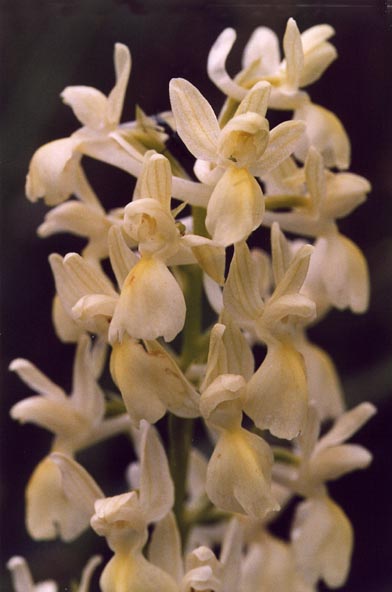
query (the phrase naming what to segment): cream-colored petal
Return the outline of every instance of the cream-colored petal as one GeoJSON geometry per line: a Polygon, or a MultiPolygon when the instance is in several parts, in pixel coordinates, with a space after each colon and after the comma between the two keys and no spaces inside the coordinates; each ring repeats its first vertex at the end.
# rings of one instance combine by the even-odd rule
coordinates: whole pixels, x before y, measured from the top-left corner
{"type": "Polygon", "coordinates": [[[260,283],[259,270],[245,242],[240,242],[235,245],[234,255],[230,267],[229,273],[224,287],[223,296],[224,306],[233,317],[240,322],[244,320],[252,320],[257,319],[264,309],[264,303],[260,294],[260,283]]]}
{"type": "Polygon", "coordinates": [[[65,541],[72,541],[83,532],[89,524],[84,512],[74,506],[65,495],[62,484],[61,474],[59,469],[50,457],[46,457],[37,467],[31,477],[26,490],[26,519],[28,532],[34,539],[43,540],[52,539],[58,537],[65,541]]]}
{"type": "Polygon", "coordinates": [[[123,286],[118,304],[110,326],[109,337],[111,342],[122,339],[122,335],[126,332],[134,338],[152,340],[162,336],[167,341],[172,341],[184,326],[186,309],[184,297],[179,285],[164,263],[153,257],[143,257],[129,273],[123,286]]]}
{"type": "Polygon", "coordinates": [[[67,255],[64,259],[56,253],[49,256],[49,262],[51,266],[55,281],[57,292],[65,309],[70,316],[72,316],[72,308],[78,301],[82,297],[89,294],[102,294],[113,297],[117,297],[117,293],[114,290],[110,282],[103,273],[96,267],[75,253],[67,255]]]}
{"type": "Polygon", "coordinates": [[[222,374],[242,375],[248,381],[253,374],[254,368],[254,359],[251,349],[244,336],[236,324],[231,321],[228,315],[224,313],[222,317],[223,324],[219,323],[215,324],[211,331],[207,365],[203,382],[201,387],[201,391],[205,390],[215,379],[222,374]]]}
{"type": "Polygon", "coordinates": [[[66,395],[63,389],[54,383],[35,366],[27,360],[21,358],[17,358],[10,363],[9,370],[17,373],[18,377],[33,390],[37,393],[42,395],[54,401],[63,402],[66,400],[66,395]]]}
{"type": "Polygon", "coordinates": [[[84,418],[73,409],[70,400],[63,401],[59,401],[40,396],[29,397],[19,402],[12,407],[10,413],[12,418],[22,423],[30,422],[34,423],[71,442],[75,440],[75,436],[79,436],[81,432],[86,431],[86,423],[84,418]]]}
{"type": "Polygon", "coordinates": [[[26,180],[26,195],[30,201],[35,201],[42,196],[48,205],[55,205],[67,199],[75,188],[80,157],[74,154],[78,142],[72,138],[64,138],[46,144],[38,149],[33,156],[29,166],[29,171],[26,180]]]}
{"type": "Polygon", "coordinates": [[[67,232],[89,238],[95,237],[105,234],[109,227],[109,221],[103,216],[101,211],[77,201],[72,200],[65,203],[61,204],[46,214],[44,221],[38,228],[37,232],[40,237],[47,237],[56,233],[67,232]]]}
{"type": "Polygon", "coordinates": [[[272,268],[275,285],[278,285],[283,278],[290,264],[291,256],[289,244],[284,234],[280,230],[278,222],[273,222],[271,229],[271,244],[272,268]]]}
{"type": "Polygon", "coordinates": [[[279,539],[263,533],[259,540],[249,545],[247,553],[242,563],[243,572],[243,576],[242,580],[243,590],[255,592],[259,590],[267,592],[267,591],[280,590],[287,592],[315,592],[314,586],[307,586],[302,580],[297,570],[295,563],[294,556],[291,546],[279,539]]]}
{"type": "Polygon", "coordinates": [[[207,590],[213,592],[219,592],[222,590],[221,583],[221,566],[214,554],[208,547],[199,547],[188,555],[186,563],[186,573],[181,583],[180,592],[204,592],[207,590]]]}
{"type": "Polygon", "coordinates": [[[150,369],[146,367],[146,371],[151,372],[150,377],[152,382],[155,374],[156,386],[157,392],[160,392],[160,396],[170,412],[180,417],[195,417],[199,416],[199,395],[194,387],[186,378],[173,358],[158,341],[146,341],[145,346],[150,360],[154,360],[150,369]]]}
{"type": "Polygon", "coordinates": [[[263,117],[265,117],[268,105],[271,89],[271,85],[266,81],[260,81],[253,86],[247,93],[235,112],[235,116],[249,112],[253,112],[263,117]]]}
{"type": "Polygon", "coordinates": [[[247,236],[261,224],[264,212],[264,201],[261,187],[246,169],[238,169],[233,166],[228,168],[212,193],[207,209],[206,226],[214,241],[224,246],[236,243],[247,238],[247,236]]]}
{"type": "Polygon", "coordinates": [[[353,312],[360,313],[364,312],[368,308],[370,287],[368,266],[363,254],[360,250],[351,240],[336,232],[319,238],[315,245],[315,254],[318,253],[318,258],[322,263],[323,274],[322,279],[331,303],[339,309],[350,308],[353,312]]]}
{"type": "Polygon", "coordinates": [[[223,335],[226,329],[224,325],[220,323],[216,323],[211,330],[210,335],[207,364],[204,379],[201,388],[202,391],[206,389],[219,375],[229,373],[228,367],[227,351],[223,344],[223,335]]]}
{"type": "Polygon", "coordinates": [[[250,172],[255,175],[260,176],[264,175],[274,169],[287,159],[294,151],[305,131],[305,124],[301,121],[285,121],[272,129],[270,133],[268,146],[260,160],[254,165],[249,168],[250,172]]]}
{"type": "Polygon", "coordinates": [[[76,343],[83,332],[83,328],[78,325],[72,318],[68,312],[67,312],[58,295],[56,294],[53,300],[52,311],[52,319],[56,335],[63,343],[76,343]]]}
{"type": "Polygon", "coordinates": [[[270,448],[261,438],[241,428],[233,432],[224,432],[219,439],[208,465],[206,490],[210,500],[219,508],[231,512],[245,513],[254,519],[264,518],[267,513],[277,510],[278,506],[271,494],[270,484],[271,480],[270,473],[273,460],[270,448]]]}
{"type": "MultiPolygon", "coordinates": [[[[314,248],[310,245],[303,245],[297,252],[291,261],[290,264],[281,280],[277,286],[268,302],[268,306],[272,306],[278,300],[284,296],[300,296],[299,292],[305,280],[309,267],[309,262],[314,248]]],[[[304,299],[302,303],[306,303],[304,299]]]]}
{"type": "Polygon", "coordinates": [[[345,444],[331,447],[324,448],[314,455],[311,459],[309,465],[309,471],[314,479],[321,483],[327,481],[336,479],[354,470],[361,469],[368,467],[372,460],[372,454],[362,446],[351,444],[345,444]]]}
{"type": "Polygon", "coordinates": [[[329,587],[337,588],[343,585],[347,577],[350,565],[353,543],[353,532],[350,522],[340,507],[327,498],[314,498],[301,503],[297,507],[292,533],[292,542],[298,567],[304,578],[310,584],[314,584],[322,578],[329,587]]]}
{"type": "Polygon", "coordinates": [[[226,327],[222,337],[222,342],[226,351],[227,359],[227,371],[232,374],[238,374],[249,380],[253,374],[254,370],[254,359],[252,351],[244,335],[236,324],[229,319],[227,313],[223,313],[222,320],[226,327]]]}
{"type": "MultiPolygon", "coordinates": [[[[195,244],[196,241],[193,238],[191,245],[192,252],[203,271],[207,274],[220,285],[222,286],[225,280],[224,272],[225,274],[226,253],[224,247],[218,246],[212,243],[200,244],[195,244]]],[[[190,235],[184,237],[189,245],[190,235]]]]}
{"type": "Polygon", "coordinates": [[[238,168],[251,166],[259,160],[265,151],[269,140],[269,121],[257,113],[248,111],[235,115],[224,127],[221,132],[218,143],[219,162],[227,166],[234,164],[238,168]]]}
{"type": "Polygon", "coordinates": [[[222,290],[218,283],[214,281],[211,277],[206,274],[203,274],[203,285],[204,289],[208,302],[214,312],[215,312],[219,315],[223,308],[223,297],[222,290]]]}
{"type": "Polygon", "coordinates": [[[307,189],[311,196],[312,200],[312,205],[315,212],[318,212],[324,205],[326,194],[326,182],[323,159],[319,152],[312,146],[309,149],[304,166],[307,189]]]}
{"type": "Polygon", "coordinates": [[[207,66],[207,70],[209,77],[222,92],[233,99],[240,101],[244,98],[247,91],[234,81],[227,72],[226,67],[226,60],[231,50],[236,39],[236,34],[235,30],[231,28],[227,28],[220,34],[211,48],[208,57],[207,66]]]}
{"type": "Polygon", "coordinates": [[[336,418],[344,412],[344,403],[342,387],[337,373],[331,358],[325,351],[311,343],[306,341],[302,343],[296,343],[299,352],[303,355],[306,369],[309,393],[309,402],[314,404],[321,420],[336,418]]]}
{"type": "Polygon", "coordinates": [[[95,555],[89,559],[86,565],[83,570],[80,582],[78,587],[77,592],[89,592],[90,588],[91,580],[94,572],[96,568],[102,561],[102,557],[95,555]]]}
{"type": "Polygon", "coordinates": [[[81,520],[84,515],[85,526],[87,527],[94,512],[94,505],[96,500],[104,497],[104,493],[87,471],[81,465],[71,458],[61,453],[56,452],[51,454],[49,458],[59,469],[61,476],[61,483],[63,491],[66,497],[75,509],[80,512],[81,520]]]}
{"type": "Polygon", "coordinates": [[[95,501],[94,508],[95,512],[91,519],[90,523],[93,529],[101,536],[105,536],[112,550],[127,553],[131,547],[141,548],[147,540],[146,522],[144,514],[140,507],[139,496],[137,491],[133,491],[111,497],[99,499],[95,501]]]}
{"type": "Polygon", "coordinates": [[[102,421],[105,411],[105,401],[104,394],[97,382],[96,377],[97,376],[95,364],[96,361],[93,356],[91,342],[90,338],[85,334],[79,340],[75,356],[73,371],[73,386],[70,400],[75,410],[79,413],[92,425],[97,425],[102,421]]]}
{"type": "Polygon", "coordinates": [[[339,169],[347,169],[350,164],[350,151],[351,153],[350,141],[344,128],[338,117],[328,110],[318,105],[311,103],[306,103],[295,111],[293,119],[305,121],[306,125],[306,132],[296,147],[295,152],[295,156],[300,160],[304,161],[310,146],[314,146],[321,154],[324,160],[325,166],[329,168],[336,167],[339,169]]]}
{"type": "Polygon", "coordinates": [[[58,586],[56,582],[52,580],[46,580],[34,584],[29,567],[25,559],[19,556],[12,556],[7,563],[7,568],[10,570],[13,587],[14,592],[58,592],[58,586]]]}
{"type": "Polygon", "coordinates": [[[279,41],[277,36],[274,31],[266,27],[257,27],[253,32],[244,50],[242,63],[244,68],[249,67],[255,60],[260,60],[258,71],[261,76],[276,74],[278,70],[280,61],[279,41]]]}
{"type": "Polygon", "coordinates": [[[141,455],[140,464],[141,468],[140,487],[139,493],[141,509],[144,513],[147,522],[155,522],[162,519],[172,508],[174,501],[174,488],[166,454],[157,431],[144,420],[142,426],[141,455]]]}
{"type": "Polygon", "coordinates": [[[114,50],[114,60],[116,79],[116,83],[108,97],[107,104],[107,120],[109,124],[113,126],[118,124],[120,121],[125,95],[131,69],[131,55],[128,48],[123,44],[116,42],[114,50]]]}
{"type": "MultiPolygon", "coordinates": [[[[119,133],[113,132],[111,134],[112,141],[104,143],[102,142],[89,143],[83,146],[83,153],[97,159],[117,167],[127,172],[135,177],[139,177],[142,167],[142,156],[131,149],[129,144],[119,133]]],[[[204,184],[175,176],[172,179],[172,196],[195,206],[206,207],[212,190],[209,186],[204,184]]]]}
{"type": "Polygon", "coordinates": [[[176,123],[178,133],[190,152],[197,158],[204,160],[216,160],[217,144],[220,131],[219,125],[216,117],[209,103],[193,85],[184,79],[179,78],[171,80],[169,88],[171,104],[176,123]]]}
{"type": "Polygon", "coordinates": [[[217,377],[203,392],[200,399],[200,411],[204,418],[210,422],[214,427],[218,427],[230,430],[239,428],[241,424],[242,408],[242,400],[246,383],[244,378],[240,375],[224,374],[217,377]]]}
{"type": "Polygon", "coordinates": [[[166,413],[166,406],[160,396],[161,392],[160,387],[162,378],[161,373],[162,365],[146,352],[142,345],[125,335],[122,341],[114,343],[110,363],[110,369],[113,380],[120,390],[126,407],[132,421],[137,427],[144,418],[150,423],[154,423],[166,413]]]}
{"type": "Polygon", "coordinates": [[[124,238],[123,232],[121,228],[113,226],[109,231],[108,240],[109,253],[111,265],[115,275],[118,284],[121,289],[126,278],[130,271],[139,260],[137,256],[128,246],[124,238]]]}
{"type": "Polygon", "coordinates": [[[148,550],[148,557],[149,561],[173,577],[176,582],[179,582],[183,576],[183,571],[181,551],[181,541],[175,518],[173,513],[169,512],[165,517],[158,522],[152,534],[148,550]]]}
{"type": "Polygon", "coordinates": [[[303,32],[302,31],[301,38],[302,44],[305,54],[311,51],[326,41],[336,33],[333,27],[327,24],[322,24],[311,27],[303,32]]]}
{"type": "Polygon", "coordinates": [[[352,211],[366,200],[366,194],[371,191],[371,186],[368,180],[361,176],[350,173],[338,173],[327,178],[327,196],[322,209],[323,216],[328,216],[332,218],[339,218],[344,217],[352,211]]]}
{"type": "Polygon", "coordinates": [[[282,295],[280,298],[274,299],[273,303],[267,305],[263,316],[259,326],[261,331],[264,327],[268,327],[272,334],[278,333],[279,329],[277,325],[280,321],[298,322],[304,322],[308,323],[312,320],[316,318],[316,307],[314,302],[307,297],[300,294],[282,295]]]}
{"type": "MultiPolygon", "coordinates": [[[[13,588],[15,592],[34,592],[35,587],[29,567],[26,561],[23,557],[17,556],[12,556],[7,562],[7,567],[11,573],[13,588]]],[[[58,589],[56,587],[54,590],[58,589]]]]}
{"type": "Polygon", "coordinates": [[[301,38],[297,25],[294,19],[290,18],[287,23],[286,29],[283,40],[283,44],[285,57],[286,83],[290,89],[297,89],[299,85],[299,82],[304,63],[304,57],[301,38]]]}
{"type": "Polygon", "coordinates": [[[137,181],[134,193],[133,199],[148,198],[155,199],[160,202],[165,211],[170,212],[171,190],[171,183],[172,177],[170,164],[167,158],[160,154],[152,152],[146,153],[142,171],[137,181]]]}
{"type": "Polygon", "coordinates": [[[122,553],[115,554],[106,566],[100,579],[100,588],[102,592],[158,592],[178,592],[178,586],[171,576],[151,563],[146,560],[139,550],[138,552],[122,553]]]}
{"type": "Polygon", "coordinates": [[[302,357],[291,345],[282,343],[268,347],[267,356],[249,382],[247,386],[244,410],[260,429],[267,429],[275,436],[290,440],[297,436],[304,426],[306,420],[308,399],[308,393],[305,369],[302,357]]]}
{"type": "Polygon", "coordinates": [[[76,321],[81,323],[87,330],[107,336],[108,322],[113,316],[118,301],[118,297],[96,294],[92,294],[81,297],[71,309],[72,316],[76,321]]]}
{"type": "Polygon", "coordinates": [[[65,104],[70,106],[78,120],[85,126],[94,130],[103,130],[106,126],[107,97],[102,92],[94,88],[86,86],[72,86],[64,89],[61,96],[65,104]]]}
{"type": "Polygon", "coordinates": [[[129,236],[133,240],[138,244],[139,251],[142,255],[146,254],[155,255],[161,259],[166,260],[177,252],[179,244],[180,235],[170,210],[165,208],[158,200],[150,198],[140,198],[130,203],[125,207],[124,214],[124,224],[123,229],[129,236]]]}
{"type": "MultiPolygon", "coordinates": [[[[302,87],[307,86],[317,81],[323,74],[328,67],[338,56],[336,48],[331,44],[327,42],[324,42],[308,51],[305,55],[304,65],[301,74],[299,81],[299,85],[302,87]]],[[[302,34],[301,39],[303,40],[302,34]]]]}
{"type": "Polygon", "coordinates": [[[120,132],[112,132],[106,137],[94,140],[83,141],[82,137],[79,150],[85,155],[121,169],[137,178],[141,171],[143,155],[139,153],[121,136],[120,132]]]}
{"type": "Polygon", "coordinates": [[[284,275],[274,291],[273,296],[269,299],[269,304],[271,304],[284,295],[294,295],[298,293],[304,282],[308,271],[310,259],[314,249],[311,245],[303,245],[296,253],[291,262],[284,275]]]}
{"type": "Polygon", "coordinates": [[[376,413],[376,409],[373,404],[366,402],[358,405],[354,408],[340,416],[336,421],[334,425],[328,433],[321,439],[316,448],[316,452],[328,447],[338,445],[349,439],[353,435],[376,413]]]}
{"type": "Polygon", "coordinates": [[[238,592],[242,570],[242,561],[243,559],[242,550],[244,542],[244,526],[242,522],[236,518],[233,518],[229,523],[229,524],[222,542],[222,547],[220,555],[220,560],[223,566],[222,582],[224,591],[227,592],[238,592]]]}

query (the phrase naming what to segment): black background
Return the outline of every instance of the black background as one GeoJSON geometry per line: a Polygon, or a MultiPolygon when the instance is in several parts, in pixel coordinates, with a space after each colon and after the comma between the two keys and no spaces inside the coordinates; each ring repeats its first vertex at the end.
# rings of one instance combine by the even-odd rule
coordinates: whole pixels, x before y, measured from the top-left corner
{"type": "MultiPolygon", "coordinates": [[[[231,26],[238,31],[238,39],[228,65],[235,74],[244,43],[257,25],[269,26],[282,38],[287,18],[293,15],[301,30],[326,21],[337,29],[333,42],[340,55],[320,80],[308,89],[313,100],[336,113],[344,123],[352,142],[352,171],[369,178],[374,188],[366,204],[339,225],[342,230],[363,249],[370,266],[372,289],[371,309],[363,316],[334,312],[312,332],[313,339],[332,354],[341,375],[349,408],[364,399],[375,402],[379,414],[355,437],[375,454],[374,464],[368,471],[347,476],[331,486],[331,492],[353,521],[356,539],[351,576],[343,589],[347,592],[388,592],[392,585],[391,435],[392,431],[392,278],[391,104],[392,17],[384,3],[336,1],[332,3],[256,2],[149,1],[77,0],[39,1],[9,0],[1,3],[1,252],[2,423],[1,428],[2,472],[2,566],[9,556],[20,553],[30,559],[36,581],[56,576],[65,590],[69,572],[76,578],[93,550],[104,553],[104,542],[87,533],[72,545],[30,542],[25,531],[23,513],[23,489],[32,469],[48,450],[50,436],[34,426],[19,426],[8,420],[8,408],[29,393],[19,380],[7,372],[9,361],[18,356],[31,360],[57,382],[69,390],[73,347],[61,344],[54,335],[49,316],[54,285],[47,262],[48,253],[79,250],[83,242],[64,236],[41,240],[34,234],[47,208],[42,203],[30,204],[24,197],[24,179],[33,151],[48,141],[69,135],[79,126],[70,109],[60,103],[59,95],[65,86],[76,84],[92,85],[107,93],[113,86],[113,44],[118,41],[127,44],[132,52],[133,66],[122,120],[133,119],[136,102],[149,114],[169,109],[168,82],[172,76],[184,76],[197,85],[218,110],[223,98],[208,79],[205,67],[209,48],[224,27],[231,26]]],[[[99,480],[103,471],[115,481],[104,490],[109,494],[124,486],[119,478],[131,455],[127,439],[118,438],[112,451],[99,446],[80,457],[99,480]]],[[[93,174],[106,207],[128,203],[132,188],[129,177],[102,165],[93,174]]],[[[1,591],[10,589],[7,573],[0,580],[1,591]]]]}

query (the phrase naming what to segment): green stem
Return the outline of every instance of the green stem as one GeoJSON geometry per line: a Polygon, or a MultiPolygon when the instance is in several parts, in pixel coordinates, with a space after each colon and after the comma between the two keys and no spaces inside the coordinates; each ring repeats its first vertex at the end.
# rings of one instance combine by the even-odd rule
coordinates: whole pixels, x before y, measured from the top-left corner
{"type": "Polygon", "coordinates": [[[169,438],[169,463],[175,491],[175,500],[173,509],[183,545],[185,544],[188,529],[185,518],[184,505],[186,494],[186,482],[189,458],[189,452],[192,442],[193,420],[175,417],[172,413],[168,415],[169,438]]]}
{"type": "MultiPolygon", "coordinates": [[[[187,522],[185,514],[186,484],[190,450],[192,442],[193,420],[180,418],[169,413],[169,462],[175,490],[174,514],[175,514],[183,545],[184,545],[190,526],[187,522]]],[[[202,271],[198,265],[183,266],[184,297],[186,302],[186,318],[183,333],[182,349],[179,363],[184,372],[198,356],[200,339],[202,331],[202,271]]],[[[206,232],[204,221],[205,217],[205,209],[193,207],[192,209],[194,228],[194,233],[205,236],[206,232]]]]}

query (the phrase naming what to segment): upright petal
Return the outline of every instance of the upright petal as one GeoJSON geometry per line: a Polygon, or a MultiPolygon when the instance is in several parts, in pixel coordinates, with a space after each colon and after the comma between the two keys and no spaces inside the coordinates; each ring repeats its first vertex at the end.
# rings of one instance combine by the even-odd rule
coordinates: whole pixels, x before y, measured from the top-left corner
{"type": "Polygon", "coordinates": [[[236,32],[232,28],[227,28],[220,34],[211,48],[208,56],[207,71],[210,78],[219,89],[228,96],[240,101],[246,95],[246,90],[234,81],[228,74],[225,66],[226,60],[236,39],[236,32]]]}
{"type": "Polygon", "coordinates": [[[201,94],[196,87],[187,81],[179,78],[171,80],[169,88],[172,108],[176,123],[178,133],[190,152],[198,159],[216,161],[217,143],[220,131],[219,124],[212,108],[205,98],[201,94]]]}
{"type": "Polygon", "coordinates": [[[257,27],[253,32],[244,50],[242,63],[243,67],[247,67],[257,60],[260,60],[260,65],[258,69],[260,76],[265,76],[272,75],[277,73],[280,61],[279,41],[274,31],[266,27],[257,27]]]}
{"type": "Polygon", "coordinates": [[[286,61],[285,65],[286,67],[286,83],[289,88],[295,90],[298,88],[301,75],[304,63],[304,58],[301,37],[298,28],[294,19],[290,18],[287,23],[286,29],[283,41],[283,44],[286,61]]]}
{"type": "Polygon", "coordinates": [[[175,518],[173,513],[169,512],[165,517],[158,522],[151,537],[148,552],[148,557],[151,562],[158,567],[173,577],[175,581],[179,582],[183,576],[183,570],[181,552],[181,541],[175,518]]]}
{"type": "Polygon", "coordinates": [[[37,367],[27,360],[21,358],[17,358],[10,363],[9,370],[17,373],[19,378],[25,382],[29,387],[37,393],[59,402],[64,402],[66,396],[64,390],[54,383],[37,368],[37,367]]]}
{"type": "Polygon", "coordinates": [[[142,425],[141,457],[140,462],[141,467],[140,486],[140,505],[147,522],[155,522],[162,519],[172,508],[174,501],[174,488],[166,454],[157,432],[154,427],[150,426],[144,421],[142,425]]]}
{"type": "Polygon", "coordinates": [[[348,411],[339,417],[331,429],[319,442],[316,449],[318,451],[327,447],[339,445],[348,439],[358,431],[376,412],[375,406],[370,403],[366,402],[358,405],[354,408],[348,411]]]}
{"type": "Polygon", "coordinates": [[[240,322],[246,320],[255,320],[260,316],[264,309],[264,303],[260,293],[260,271],[245,242],[240,242],[235,245],[234,256],[231,263],[228,276],[223,293],[224,306],[236,321],[240,322]]]}
{"type": "Polygon", "coordinates": [[[305,124],[301,121],[285,121],[271,130],[269,138],[269,143],[263,155],[257,163],[250,167],[250,172],[255,175],[260,176],[264,175],[274,169],[286,160],[295,150],[305,131],[305,124]]]}
{"type": "Polygon", "coordinates": [[[107,119],[109,124],[114,126],[119,124],[123,107],[124,100],[131,69],[131,55],[128,48],[124,44],[116,43],[114,53],[114,60],[116,79],[116,83],[108,97],[107,114],[107,119]]]}

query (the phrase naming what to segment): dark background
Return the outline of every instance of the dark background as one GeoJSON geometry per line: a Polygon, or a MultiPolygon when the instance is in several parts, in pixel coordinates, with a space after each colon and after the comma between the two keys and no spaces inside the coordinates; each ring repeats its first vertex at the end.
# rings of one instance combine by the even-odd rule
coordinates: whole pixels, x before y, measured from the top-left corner
{"type": "MultiPolygon", "coordinates": [[[[293,15],[301,30],[326,21],[337,29],[333,42],[340,55],[320,81],[308,88],[312,98],[340,116],[352,141],[352,171],[368,178],[374,187],[367,203],[340,224],[341,230],[363,249],[370,266],[372,289],[371,309],[363,316],[334,312],[312,332],[313,339],[332,354],[341,375],[349,407],[367,399],[378,405],[378,414],[355,438],[374,452],[374,463],[368,471],[347,476],[331,486],[332,494],[354,523],[356,539],[351,575],[343,590],[347,592],[386,592],[392,589],[391,435],[392,431],[392,260],[391,121],[390,64],[392,57],[392,19],[384,3],[336,1],[329,3],[258,2],[144,1],[9,0],[1,3],[1,242],[2,423],[1,428],[2,473],[2,565],[13,553],[29,557],[36,581],[57,576],[64,590],[70,572],[77,578],[92,549],[104,552],[102,542],[88,533],[72,545],[31,542],[25,532],[23,513],[23,490],[34,466],[48,451],[50,436],[34,426],[19,426],[8,420],[8,409],[29,392],[19,380],[6,371],[10,360],[20,356],[32,361],[58,383],[69,389],[73,347],[61,344],[54,335],[50,319],[53,283],[46,256],[55,251],[62,253],[80,249],[81,241],[64,236],[41,240],[34,234],[47,208],[41,203],[31,204],[24,197],[24,181],[30,157],[40,145],[73,132],[79,126],[70,109],[60,103],[59,94],[66,85],[92,85],[107,93],[113,86],[113,45],[117,40],[128,45],[133,55],[133,68],[122,119],[133,120],[135,103],[151,114],[169,108],[168,83],[172,76],[184,76],[198,86],[218,109],[223,98],[208,79],[205,68],[209,48],[224,27],[233,26],[239,35],[228,67],[235,74],[244,43],[257,25],[269,26],[282,38],[287,18],[293,15]]],[[[131,458],[128,440],[119,438],[109,455],[104,447],[97,447],[81,457],[99,481],[103,470],[115,480],[131,458]]],[[[129,176],[101,165],[94,178],[106,207],[128,203],[132,188],[129,176]]],[[[7,573],[0,581],[1,591],[10,589],[7,573]]],[[[105,487],[108,494],[114,493],[117,483],[105,487]]]]}

